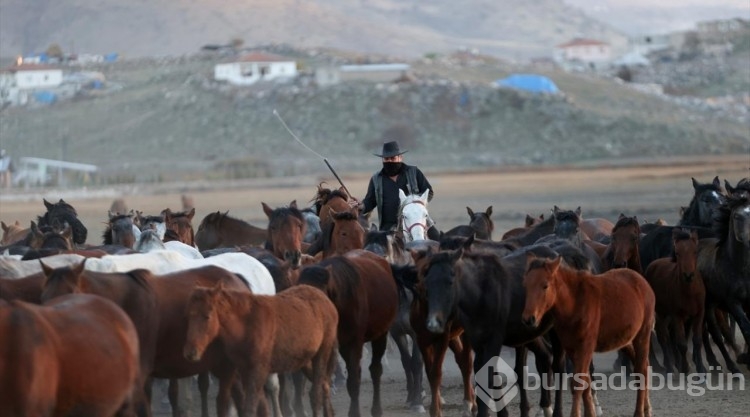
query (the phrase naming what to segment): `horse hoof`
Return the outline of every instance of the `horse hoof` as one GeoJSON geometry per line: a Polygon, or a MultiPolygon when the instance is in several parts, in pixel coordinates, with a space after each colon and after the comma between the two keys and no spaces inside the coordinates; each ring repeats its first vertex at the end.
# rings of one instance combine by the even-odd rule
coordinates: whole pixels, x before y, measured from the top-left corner
{"type": "Polygon", "coordinates": [[[424,406],[420,404],[418,405],[414,405],[410,406],[410,411],[417,413],[422,414],[426,413],[426,410],[424,406]]]}

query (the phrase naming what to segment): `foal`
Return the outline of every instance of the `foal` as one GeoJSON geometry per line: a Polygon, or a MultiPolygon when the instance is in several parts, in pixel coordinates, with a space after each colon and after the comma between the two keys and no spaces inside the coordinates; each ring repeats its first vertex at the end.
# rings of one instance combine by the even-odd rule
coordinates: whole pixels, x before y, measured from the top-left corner
{"type": "Polygon", "coordinates": [[[551,261],[539,259],[529,254],[524,281],[526,292],[526,303],[522,318],[527,325],[536,327],[547,312],[552,312],[556,332],[563,347],[574,363],[576,385],[573,391],[572,417],[579,417],[582,396],[585,416],[595,416],[589,367],[594,352],[606,352],[623,347],[635,365],[635,371],[640,379],[640,388],[637,398],[635,417],[651,416],[651,408],[648,396],[648,359],[651,330],[654,323],[655,295],[648,283],[640,274],[628,269],[616,269],[597,275],[584,271],[577,271],[562,263],[560,257],[551,261]]]}
{"type": "Polygon", "coordinates": [[[703,342],[702,337],[706,291],[701,277],[697,270],[698,237],[695,231],[691,233],[676,227],[673,231],[674,253],[672,257],[661,258],[651,262],[644,275],[656,293],[657,337],[664,353],[664,367],[672,373],[673,352],[668,342],[668,323],[674,334],[674,340],[679,354],[677,362],[682,373],[690,372],[687,358],[687,344],[685,332],[685,323],[690,323],[693,334],[693,359],[698,373],[705,373],[701,352],[703,342]]]}

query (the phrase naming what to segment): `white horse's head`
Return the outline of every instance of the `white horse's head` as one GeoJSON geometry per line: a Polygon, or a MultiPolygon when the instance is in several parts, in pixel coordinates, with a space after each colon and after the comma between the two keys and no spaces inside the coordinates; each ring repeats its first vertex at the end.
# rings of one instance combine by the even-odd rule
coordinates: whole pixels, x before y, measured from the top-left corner
{"type": "Polygon", "coordinates": [[[427,230],[429,226],[428,221],[429,217],[427,207],[428,202],[429,188],[421,195],[412,195],[406,196],[402,190],[399,190],[400,205],[399,216],[400,226],[404,236],[405,242],[421,240],[426,240],[427,230]]]}

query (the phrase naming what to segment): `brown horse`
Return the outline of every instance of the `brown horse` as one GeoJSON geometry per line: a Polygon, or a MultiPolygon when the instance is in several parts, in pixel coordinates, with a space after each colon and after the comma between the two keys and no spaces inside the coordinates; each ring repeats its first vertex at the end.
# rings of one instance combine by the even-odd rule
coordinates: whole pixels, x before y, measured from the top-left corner
{"type": "Polygon", "coordinates": [[[22,240],[27,236],[30,231],[30,228],[23,228],[17,220],[12,224],[7,226],[4,222],[0,222],[2,228],[3,234],[2,239],[0,239],[0,246],[9,245],[18,242],[22,240]]]}
{"type": "Polygon", "coordinates": [[[639,246],[641,236],[640,227],[637,216],[629,217],[621,213],[617,222],[612,229],[610,241],[601,257],[603,272],[615,268],[628,268],[642,274],[643,272],[640,261],[639,246]]]}
{"type": "MultiPolygon", "coordinates": [[[[191,361],[199,361],[208,345],[217,340],[222,344],[224,354],[237,368],[245,393],[245,411],[254,416],[257,409],[260,415],[267,415],[268,408],[263,391],[263,385],[271,373],[291,372],[304,369],[313,383],[311,398],[313,416],[318,416],[318,411],[322,406],[325,416],[334,416],[330,398],[330,381],[336,357],[336,331],[338,323],[338,314],[335,307],[322,291],[306,285],[299,285],[272,296],[256,295],[246,292],[226,291],[221,283],[212,288],[198,288],[194,290],[187,307],[188,334],[184,347],[184,356],[191,361]]],[[[302,403],[302,390],[298,388],[295,399],[296,415],[305,415],[302,403]]]]}
{"type": "Polygon", "coordinates": [[[266,229],[260,228],[250,224],[242,220],[229,216],[227,212],[222,213],[218,211],[204,217],[199,226],[195,236],[195,241],[198,248],[202,251],[223,247],[230,247],[248,245],[261,245],[266,241],[268,233],[266,229]]]}
{"type": "Polygon", "coordinates": [[[581,231],[592,240],[597,241],[602,241],[612,234],[615,224],[606,219],[600,218],[592,218],[590,219],[581,219],[580,226],[581,231]]]}
{"type": "Polygon", "coordinates": [[[133,211],[127,213],[118,213],[108,212],[108,219],[107,226],[102,235],[104,245],[117,245],[132,249],[135,245],[136,239],[134,232],[134,220],[135,212],[133,211]]]}
{"type": "Polygon", "coordinates": [[[359,399],[361,376],[360,362],[364,343],[370,341],[372,346],[372,361],[369,367],[374,390],[371,414],[376,417],[383,415],[380,394],[380,380],[383,372],[381,360],[385,352],[389,330],[396,316],[399,301],[397,286],[389,265],[383,258],[365,250],[355,250],[342,255],[330,257],[317,264],[305,267],[301,271],[298,283],[313,285],[325,291],[333,302],[339,315],[338,336],[339,349],[347,368],[347,389],[351,400],[349,410],[349,417],[360,417],[359,399]]]}
{"type": "Polygon", "coordinates": [[[146,380],[153,366],[159,322],[156,297],[149,283],[151,275],[146,269],[139,269],[124,273],[101,273],[84,270],[86,259],[69,267],[53,268],[46,265],[40,260],[46,280],[41,294],[41,300],[44,302],[66,294],[77,293],[95,294],[116,303],[126,313],[133,323],[137,332],[140,351],[140,376],[138,380],[138,390],[135,394],[135,402],[139,415],[150,415],[150,406],[145,388],[146,380]]]}
{"type": "MultiPolygon", "coordinates": [[[[226,416],[228,412],[236,368],[226,359],[220,343],[210,344],[198,362],[188,361],[183,354],[188,328],[185,315],[190,296],[197,285],[211,287],[222,281],[225,288],[249,293],[250,291],[245,281],[234,274],[222,268],[214,266],[208,266],[157,276],[149,282],[156,295],[159,309],[159,327],[152,376],[158,378],[177,379],[210,372],[216,376],[219,381],[219,386],[216,402],[217,416],[226,416]]],[[[208,378],[199,378],[198,382],[201,395],[202,406],[201,415],[208,416],[208,378]]],[[[177,384],[171,383],[169,391],[169,397],[174,417],[179,416],[177,384]]],[[[235,403],[241,416],[243,399],[235,391],[235,403]]]]}
{"type": "Polygon", "coordinates": [[[173,230],[177,235],[179,241],[191,246],[195,246],[195,242],[194,233],[192,225],[192,219],[195,213],[195,209],[193,207],[190,211],[184,212],[173,212],[168,208],[163,211],[167,231],[168,230],[173,230]]]}
{"type": "Polygon", "coordinates": [[[322,227],[322,233],[319,239],[312,243],[308,249],[307,254],[312,255],[322,252],[322,257],[327,258],[331,256],[344,254],[349,251],[364,248],[365,231],[360,224],[358,217],[358,209],[347,207],[346,211],[340,212],[331,211],[327,217],[332,220],[322,227]]]}
{"type": "MultiPolygon", "coordinates": [[[[351,196],[342,188],[335,190],[324,188],[322,183],[318,185],[318,189],[316,195],[312,198],[316,212],[320,219],[320,225],[322,230],[325,230],[325,227],[331,223],[333,219],[329,217],[328,213],[332,211],[335,212],[341,212],[350,211],[351,207],[349,203],[351,196]]],[[[358,217],[358,209],[355,217],[358,217]]]]}
{"type": "Polygon", "coordinates": [[[36,304],[41,304],[41,295],[44,282],[47,277],[41,272],[30,275],[18,279],[12,278],[6,278],[0,275],[0,300],[10,301],[15,300],[19,300],[36,304]]]}
{"type": "Polygon", "coordinates": [[[689,364],[687,360],[687,342],[685,332],[686,323],[691,326],[693,334],[693,359],[698,373],[705,373],[701,352],[703,342],[702,338],[705,302],[705,288],[701,277],[697,270],[698,237],[696,232],[690,232],[677,228],[673,229],[674,253],[672,257],[657,259],[650,264],[644,275],[656,293],[657,337],[664,353],[664,365],[668,372],[673,372],[672,364],[677,363],[681,372],[689,373],[689,364]],[[673,356],[672,344],[668,343],[668,326],[674,336],[678,355],[676,363],[673,356]]]}
{"type": "Polygon", "coordinates": [[[589,369],[594,352],[604,352],[622,348],[630,356],[641,383],[638,393],[635,413],[636,417],[651,416],[651,409],[648,393],[648,359],[651,330],[654,324],[655,295],[648,283],[641,275],[629,269],[615,269],[599,275],[573,269],[561,262],[561,256],[554,260],[541,260],[530,254],[524,280],[526,291],[526,302],[522,317],[526,325],[536,327],[547,312],[551,312],[554,319],[554,327],[563,347],[572,359],[576,375],[571,417],[579,417],[582,397],[586,416],[594,416],[595,412],[589,369]]]}
{"type": "Polygon", "coordinates": [[[54,228],[46,227],[43,231],[38,228],[36,224],[32,221],[30,226],[31,234],[29,245],[30,249],[55,249],[70,250],[73,248],[72,235],[72,228],[67,224],[60,230],[54,228]]]}
{"type": "Polygon", "coordinates": [[[528,214],[526,214],[524,226],[511,229],[507,231],[501,236],[501,241],[513,237],[518,236],[526,232],[530,228],[543,221],[545,219],[543,214],[537,217],[534,217],[528,214]]]}
{"type": "Polygon", "coordinates": [[[473,235],[480,239],[491,240],[492,231],[494,230],[494,223],[491,218],[493,206],[489,206],[485,212],[474,212],[468,205],[466,208],[470,220],[468,225],[460,225],[453,228],[442,234],[441,235],[441,240],[443,236],[461,236],[468,237],[473,235]]]}
{"type": "Polygon", "coordinates": [[[276,257],[286,260],[295,260],[294,267],[299,267],[299,260],[301,256],[302,242],[306,227],[306,221],[297,207],[296,200],[290,203],[288,207],[282,207],[274,209],[270,208],[265,202],[262,202],[263,209],[269,220],[268,232],[265,244],[265,248],[273,253],[276,257]]]}
{"type": "Polygon", "coordinates": [[[0,416],[64,416],[71,415],[101,417],[110,417],[119,411],[131,410],[130,401],[138,373],[139,347],[135,328],[124,312],[112,302],[94,295],[74,294],[60,297],[40,306],[16,300],[0,306],[0,378],[0,416]]]}

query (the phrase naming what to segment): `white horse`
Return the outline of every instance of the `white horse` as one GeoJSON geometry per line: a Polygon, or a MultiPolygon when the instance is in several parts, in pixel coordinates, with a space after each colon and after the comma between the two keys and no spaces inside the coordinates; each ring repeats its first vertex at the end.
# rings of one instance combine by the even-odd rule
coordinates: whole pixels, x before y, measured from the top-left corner
{"type": "MultiPolygon", "coordinates": [[[[149,270],[153,275],[161,275],[182,270],[202,267],[208,265],[213,265],[221,267],[242,277],[255,294],[268,295],[275,294],[275,286],[271,275],[266,267],[259,261],[251,256],[241,252],[227,253],[203,259],[190,259],[177,252],[169,250],[162,250],[153,252],[122,255],[108,255],[101,258],[88,258],[85,265],[85,269],[99,272],[126,272],[141,268],[149,270]]],[[[38,260],[23,261],[4,258],[0,258],[0,275],[6,278],[18,278],[43,271],[38,260]]],[[[72,265],[81,261],[84,257],[77,255],[63,254],[43,258],[43,262],[47,265],[55,268],[72,265]]]]}
{"type": "Polygon", "coordinates": [[[133,248],[139,252],[146,253],[161,250],[169,250],[177,252],[190,259],[204,259],[203,255],[195,248],[182,242],[176,241],[163,242],[158,236],[158,231],[154,229],[148,229],[142,232],[141,237],[133,248]]]}
{"type": "Polygon", "coordinates": [[[425,190],[421,195],[412,194],[408,196],[399,188],[400,207],[399,208],[399,227],[403,234],[406,243],[421,240],[426,240],[427,232],[430,226],[430,219],[427,207],[430,189],[425,190]]]}

